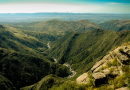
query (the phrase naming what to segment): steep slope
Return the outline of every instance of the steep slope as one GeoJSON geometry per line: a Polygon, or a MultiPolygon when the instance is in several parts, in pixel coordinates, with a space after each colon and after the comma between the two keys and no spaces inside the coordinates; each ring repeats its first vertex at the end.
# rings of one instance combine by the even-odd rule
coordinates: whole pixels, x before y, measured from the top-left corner
{"type": "MultiPolygon", "coordinates": [[[[46,44],[44,44],[44,37],[43,40],[32,35],[36,33],[32,32],[33,34],[28,35],[25,33],[27,33],[26,31],[22,31],[18,29],[6,26],[0,25],[0,74],[5,77],[9,79],[13,84],[15,86],[17,90],[21,87],[33,84],[35,83],[45,76],[50,74],[54,74],[60,77],[65,77],[72,73],[68,70],[68,68],[60,64],[53,62],[52,63],[49,59],[48,61],[47,58],[51,59],[42,51],[46,50],[48,48],[46,44]]],[[[46,41],[48,37],[46,37],[45,43],[48,42],[46,41]]]]}
{"type": "Polygon", "coordinates": [[[71,31],[84,32],[89,31],[100,27],[96,24],[87,20],[71,21],[65,21],[55,20],[55,19],[53,20],[46,21],[42,22],[28,23],[27,23],[9,24],[11,25],[8,25],[19,29],[20,29],[32,31],[40,31],[48,33],[54,35],[64,34],[65,33],[71,31]]]}
{"type": "Polygon", "coordinates": [[[3,90],[15,90],[15,87],[13,85],[13,83],[12,83],[6,78],[1,75],[0,76],[0,89],[3,90]]]}
{"type": "Polygon", "coordinates": [[[24,87],[19,90],[31,90],[29,89],[34,90],[49,90],[47,89],[51,88],[55,86],[58,86],[64,83],[66,81],[62,78],[60,78],[54,75],[49,75],[43,78],[38,82],[37,83],[30,86],[24,87]]]}
{"type": "Polygon", "coordinates": [[[30,35],[28,35],[22,31],[18,29],[6,26],[2,26],[1,24],[0,33],[0,47],[3,48],[4,48],[18,52],[26,54],[31,54],[35,55],[39,54],[37,55],[42,56],[44,55],[38,52],[40,51],[43,51],[47,49],[46,42],[45,44],[37,38],[30,35]]]}
{"type": "Polygon", "coordinates": [[[10,51],[6,49],[2,49],[1,47],[0,52],[0,74],[5,77],[9,79],[18,90],[21,87],[33,84],[35,83],[45,76],[50,74],[54,74],[60,77],[65,77],[69,75],[70,74],[72,73],[68,70],[68,68],[60,64],[51,62],[51,61],[44,59],[39,58],[35,56],[27,55],[14,52],[10,51]]]}
{"type": "Polygon", "coordinates": [[[89,72],[83,74],[76,79],[76,82],[80,84],[82,83],[89,84],[93,85],[98,86],[97,89],[98,90],[105,90],[103,89],[108,90],[114,90],[118,88],[124,87],[127,89],[121,89],[124,90],[130,90],[126,88],[129,87],[130,87],[130,66],[129,68],[130,62],[130,43],[128,43],[130,42],[126,43],[110,52],[99,61],[95,63],[95,64],[91,69],[89,72]],[[104,88],[102,84],[104,84],[105,87],[104,88]]]}
{"type": "Polygon", "coordinates": [[[103,23],[99,24],[99,26],[105,30],[119,31],[126,30],[130,30],[130,20],[121,20],[123,21],[119,20],[113,20],[103,23]]]}
{"type": "Polygon", "coordinates": [[[71,80],[67,80],[60,78],[57,77],[53,75],[49,75],[40,80],[39,82],[30,86],[24,87],[20,89],[23,90],[49,90],[47,89],[52,90],[129,90],[130,86],[130,68],[129,70],[130,62],[130,42],[126,43],[125,43],[115,49],[112,50],[102,58],[94,64],[94,65],[91,69],[91,70],[79,76],[76,80],[76,82],[71,80]]]}
{"type": "Polygon", "coordinates": [[[49,49],[47,53],[51,56],[56,58],[58,62],[63,64],[64,63],[66,62],[70,64],[73,69],[77,69],[76,70],[78,76],[78,73],[80,73],[84,72],[90,69],[94,63],[104,56],[109,50],[125,42],[130,40],[130,31],[115,32],[106,30],[106,31],[99,29],[97,29],[90,32],[84,33],[82,33],[72,32],[67,34],[63,37],[52,43],[50,43],[52,47],[53,48],[49,49]]]}

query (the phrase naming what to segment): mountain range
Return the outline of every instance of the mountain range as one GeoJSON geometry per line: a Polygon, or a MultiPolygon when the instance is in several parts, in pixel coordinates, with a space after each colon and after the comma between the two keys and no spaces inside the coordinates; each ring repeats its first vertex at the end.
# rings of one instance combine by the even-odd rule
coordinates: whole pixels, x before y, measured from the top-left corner
{"type": "MultiPolygon", "coordinates": [[[[101,87],[102,89],[102,85],[98,86],[93,84],[89,85],[76,83],[75,80],[82,74],[86,72],[90,72],[92,67],[95,63],[100,61],[103,57],[113,50],[125,43],[128,43],[130,40],[130,20],[113,20],[99,24],[94,23],[87,20],[71,21],[63,21],[55,19],[53,20],[38,22],[26,23],[28,22],[17,23],[13,23],[4,25],[0,25],[0,79],[0,88],[3,90],[20,90],[18,89],[25,90],[64,90],[68,89],[73,90],[85,90],[87,87],[90,90],[97,89],[101,87]],[[71,71],[76,71],[76,75],[70,78],[66,78],[74,72],[71,71]],[[67,63],[68,67],[63,64],[67,63]]],[[[113,87],[115,89],[122,87],[124,84],[122,84],[117,87],[113,87]]],[[[125,69],[129,71],[129,67],[125,69]]],[[[126,86],[129,87],[129,84],[126,86]]],[[[128,80],[129,82],[129,77],[128,80]]],[[[106,89],[109,90],[111,89],[106,89]]]]}

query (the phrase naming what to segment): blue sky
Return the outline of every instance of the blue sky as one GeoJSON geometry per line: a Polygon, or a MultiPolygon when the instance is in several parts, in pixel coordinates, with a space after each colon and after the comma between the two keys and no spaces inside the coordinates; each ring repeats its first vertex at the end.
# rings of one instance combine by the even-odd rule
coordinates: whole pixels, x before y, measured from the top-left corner
{"type": "Polygon", "coordinates": [[[130,0],[0,0],[0,13],[29,13],[46,12],[57,12],[62,13],[60,12],[67,13],[65,12],[74,13],[124,13],[122,14],[126,13],[130,13],[130,0]]]}

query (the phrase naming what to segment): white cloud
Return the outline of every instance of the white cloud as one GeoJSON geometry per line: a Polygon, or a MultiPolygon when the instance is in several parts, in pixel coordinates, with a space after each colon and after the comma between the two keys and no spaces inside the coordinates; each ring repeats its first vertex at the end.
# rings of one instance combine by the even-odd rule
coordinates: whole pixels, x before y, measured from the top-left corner
{"type": "Polygon", "coordinates": [[[15,4],[17,3],[13,4],[0,4],[0,13],[30,13],[45,12],[63,12],[67,13],[65,12],[80,13],[125,13],[129,11],[130,11],[130,10],[124,7],[118,6],[117,8],[117,5],[114,5],[115,4],[122,4],[120,3],[110,2],[109,4],[112,4],[114,6],[106,4],[105,5],[89,4],[66,4],[60,3],[62,4],[52,3],[21,3],[15,4]]]}
{"type": "Polygon", "coordinates": [[[35,3],[29,4],[30,3],[26,4],[6,4],[0,5],[0,13],[28,13],[43,12],[76,12],[82,9],[82,6],[78,5],[72,5],[64,4],[60,4],[46,3],[40,3],[42,4],[38,3],[34,4],[35,3]]]}

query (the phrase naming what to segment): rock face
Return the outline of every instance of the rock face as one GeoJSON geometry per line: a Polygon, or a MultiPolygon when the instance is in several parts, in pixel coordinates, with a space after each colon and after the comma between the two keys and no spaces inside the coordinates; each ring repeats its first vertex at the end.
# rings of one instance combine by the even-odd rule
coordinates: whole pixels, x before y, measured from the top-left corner
{"type": "Polygon", "coordinates": [[[130,90],[130,89],[129,89],[126,87],[121,87],[123,88],[114,89],[117,90],[130,90]]]}
{"type": "MultiPolygon", "coordinates": [[[[114,78],[115,77],[123,74],[122,70],[122,66],[124,66],[130,59],[129,60],[130,56],[130,45],[126,45],[128,46],[121,46],[112,51],[107,55],[103,57],[100,61],[96,62],[94,66],[92,67],[90,73],[91,71],[91,74],[92,78],[95,83],[95,85],[99,85],[105,83],[107,80],[107,76],[110,76],[114,78]]],[[[83,74],[76,79],[76,81],[78,84],[85,83],[83,84],[88,84],[90,79],[87,74],[88,73],[85,73],[83,74]]],[[[118,89],[121,90],[123,89],[118,89]]]]}
{"type": "Polygon", "coordinates": [[[89,84],[89,82],[88,73],[85,73],[83,74],[76,79],[76,82],[79,84],[84,83],[85,84],[89,84]]]}

